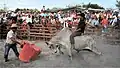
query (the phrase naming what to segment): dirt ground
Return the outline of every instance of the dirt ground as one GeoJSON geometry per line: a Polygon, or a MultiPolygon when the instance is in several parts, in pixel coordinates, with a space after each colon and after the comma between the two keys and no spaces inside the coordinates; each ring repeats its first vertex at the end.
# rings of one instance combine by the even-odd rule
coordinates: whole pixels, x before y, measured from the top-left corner
{"type": "MultiPolygon", "coordinates": [[[[64,55],[62,55],[58,56],[50,54],[50,51],[46,44],[45,45],[44,41],[40,41],[36,43],[36,45],[42,48],[42,52],[39,56],[35,61],[31,61],[30,63],[24,63],[22,62],[18,59],[17,59],[11,49],[9,56],[10,62],[5,63],[4,60],[3,56],[4,54],[4,47],[5,41],[3,40],[0,41],[0,68],[120,68],[120,46],[118,45],[111,44],[107,43],[106,42],[107,39],[105,38],[105,34],[101,34],[103,35],[96,36],[97,47],[103,54],[102,56],[98,56],[93,53],[85,51],[81,51],[78,55],[76,52],[73,52],[73,58],[72,62],[70,62],[68,61],[68,57],[66,52],[66,50],[64,55]]],[[[20,48],[18,46],[18,48],[20,52],[20,48]]]]}

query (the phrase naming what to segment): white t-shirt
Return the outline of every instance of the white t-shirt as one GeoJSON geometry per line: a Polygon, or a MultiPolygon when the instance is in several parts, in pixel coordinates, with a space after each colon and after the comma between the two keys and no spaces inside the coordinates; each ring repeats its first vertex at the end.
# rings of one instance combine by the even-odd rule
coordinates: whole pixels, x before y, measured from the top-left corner
{"type": "Polygon", "coordinates": [[[67,19],[72,21],[72,17],[68,17],[67,19]]]}
{"type": "Polygon", "coordinates": [[[14,17],[18,14],[12,13],[11,16],[14,17]]]}
{"type": "Polygon", "coordinates": [[[51,19],[51,23],[54,24],[56,23],[55,19],[51,19]]]}
{"type": "Polygon", "coordinates": [[[7,17],[4,17],[3,20],[4,24],[7,20],[7,17]]]}
{"type": "Polygon", "coordinates": [[[62,23],[66,22],[63,20],[65,19],[60,18],[59,21],[62,23]]]}
{"type": "Polygon", "coordinates": [[[26,17],[24,16],[23,15],[22,20],[26,20],[26,17]]]}
{"type": "Polygon", "coordinates": [[[26,18],[26,22],[28,23],[28,22],[32,23],[32,18],[26,18]]]}
{"type": "Polygon", "coordinates": [[[61,18],[61,15],[59,13],[57,14],[59,19],[61,18]]]}
{"type": "Polygon", "coordinates": [[[13,44],[16,43],[11,40],[12,37],[16,39],[16,37],[17,33],[14,33],[11,29],[7,34],[6,43],[11,44],[13,44]]]}

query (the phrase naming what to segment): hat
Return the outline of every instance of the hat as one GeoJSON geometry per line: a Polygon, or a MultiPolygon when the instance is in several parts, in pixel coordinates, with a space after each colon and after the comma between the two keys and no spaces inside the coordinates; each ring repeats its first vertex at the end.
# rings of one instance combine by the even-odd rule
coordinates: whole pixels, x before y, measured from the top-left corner
{"type": "Polygon", "coordinates": [[[16,24],[12,24],[11,27],[12,28],[17,27],[17,25],[16,24]]]}

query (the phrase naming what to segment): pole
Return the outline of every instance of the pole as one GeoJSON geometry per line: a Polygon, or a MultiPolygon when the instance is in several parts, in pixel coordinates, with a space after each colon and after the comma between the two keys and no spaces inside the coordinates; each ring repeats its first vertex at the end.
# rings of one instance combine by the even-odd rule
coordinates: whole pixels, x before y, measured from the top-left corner
{"type": "Polygon", "coordinates": [[[7,0],[4,0],[4,11],[8,10],[7,9],[6,4],[7,0]]]}
{"type": "Polygon", "coordinates": [[[4,2],[4,11],[6,11],[6,4],[4,2]]]}

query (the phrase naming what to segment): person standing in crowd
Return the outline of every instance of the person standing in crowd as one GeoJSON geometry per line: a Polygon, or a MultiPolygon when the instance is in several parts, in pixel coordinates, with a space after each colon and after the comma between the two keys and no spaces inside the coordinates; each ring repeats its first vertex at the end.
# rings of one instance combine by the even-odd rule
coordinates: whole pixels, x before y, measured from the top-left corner
{"type": "MultiPolygon", "coordinates": [[[[11,27],[10,31],[7,33],[6,42],[5,46],[5,50],[4,54],[5,62],[6,62],[10,61],[8,59],[9,51],[12,47],[12,49],[17,57],[19,57],[19,55],[16,45],[18,44],[23,45],[21,43],[17,41],[17,34],[16,33],[17,29],[17,25],[16,24],[12,24],[11,27]]],[[[22,40],[21,37],[20,39],[22,40]]],[[[18,36],[18,38],[19,38],[19,37],[18,36]]]]}
{"type": "Polygon", "coordinates": [[[6,14],[3,14],[3,23],[4,25],[7,21],[7,19],[6,14]]]}
{"type": "Polygon", "coordinates": [[[59,20],[61,24],[62,29],[64,26],[65,21],[63,17],[62,16],[59,20]]]}
{"type": "Polygon", "coordinates": [[[70,36],[70,42],[73,47],[73,49],[76,49],[74,50],[78,51],[75,47],[74,43],[75,45],[74,37],[79,36],[83,35],[81,34],[84,33],[85,27],[86,26],[85,19],[85,14],[83,13],[79,14],[78,13],[78,18],[80,18],[80,20],[78,24],[77,29],[76,28],[75,32],[73,32],[70,36]]]}
{"type": "Polygon", "coordinates": [[[86,15],[86,20],[88,23],[91,17],[89,12],[87,12],[86,15]]]}
{"type": "Polygon", "coordinates": [[[118,27],[119,29],[120,23],[120,14],[116,15],[118,16],[113,16],[113,22],[112,20],[111,25],[115,27],[116,29],[118,27]]]}
{"type": "Polygon", "coordinates": [[[107,17],[105,15],[104,17],[101,23],[102,23],[103,30],[102,31],[102,32],[106,32],[107,31],[108,21],[107,17]]]}
{"type": "Polygon", "coordinates": [[[91,23],[93,27],[98,27],[99,23],[99,22],[96,16],[92,18],[91,23]]]}

